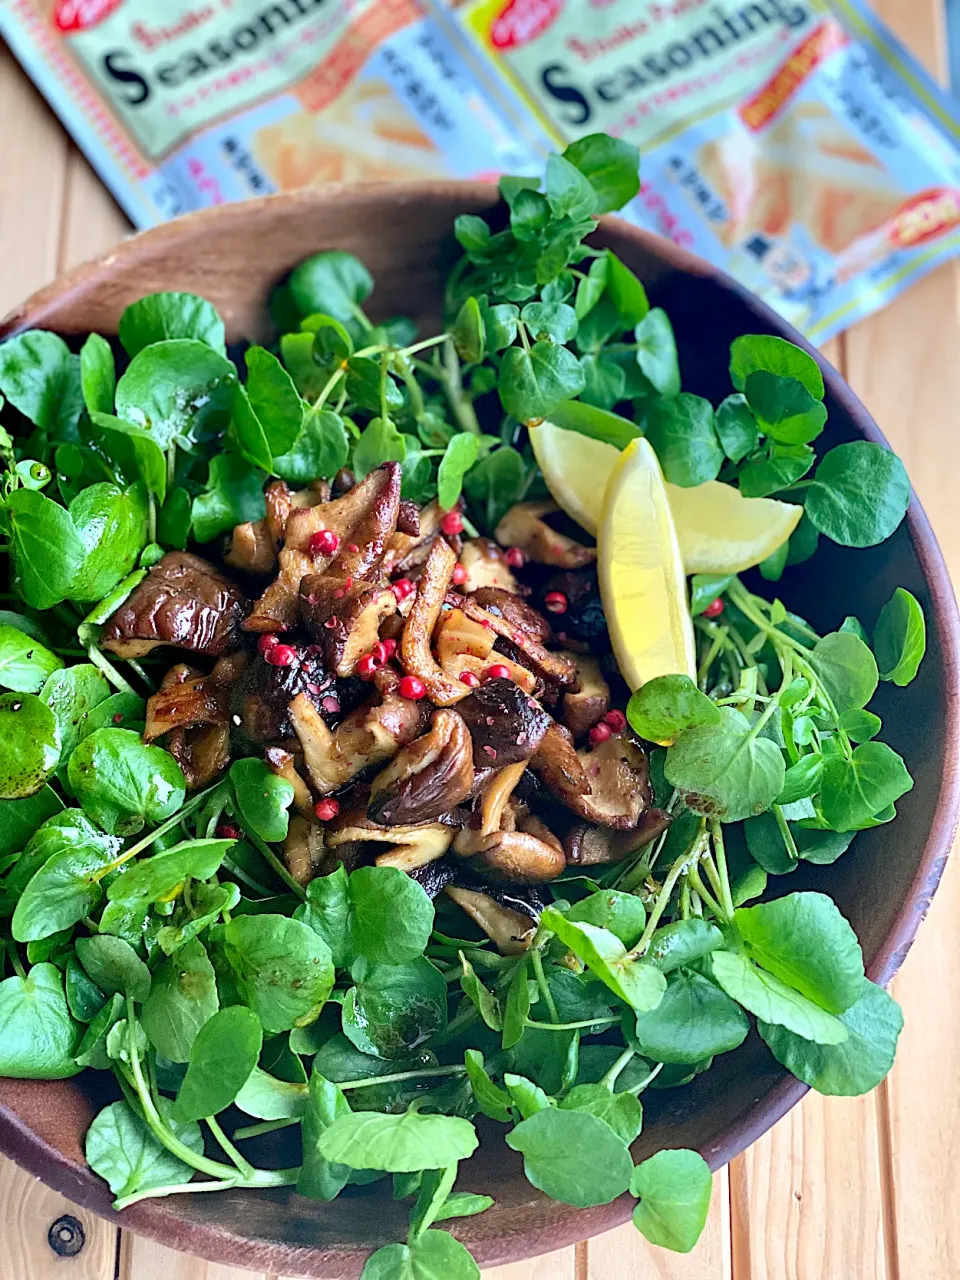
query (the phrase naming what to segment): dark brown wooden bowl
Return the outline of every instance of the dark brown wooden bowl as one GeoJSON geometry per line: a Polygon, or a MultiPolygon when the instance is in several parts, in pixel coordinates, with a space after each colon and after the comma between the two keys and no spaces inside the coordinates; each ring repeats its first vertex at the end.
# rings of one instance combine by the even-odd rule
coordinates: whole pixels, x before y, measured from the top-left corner
{"type": "MultiPolygon", "coordinates": [[[[231,339],[262,337],[269,331],[265,305],[268,288],[300,259],[324,247],[350,249],[365,261],[377,281],[371,309],[378,318],[402,311],[436,327],[443,278],[458,252],[450,230],[458,212],[490,213],[499,200],[494,186],[453,182],[344,189],[283,195],[202,212],[135,237],[34,295],[0,326],[0,338],[30,326],[71,334],[114,333],[123,307],[153,289],[189,290],[202,294],[219,307],[231,339]]],[[[883,546],[856,552],[824,541],[812,562],[788,571],[778,592],[823,632],[853,613],[869,628],[896,585],[908,588],[924,605],[929,627],[928,651],[918,678],[907,693],[884,685],[876,698],[890,744],[903,754],[916,780],[893,825],[860,834],[849,854],[831,867],[804,867],[773,890],[818,887],[832,895],[861,937],[870,978],[886,984],[898,970],[940,878],[958,819],[958,617],[953,591],[936,539],[915,496],[905,523],[883,546]]],[[[321,1205],[285,1192],[237,1192],[141,1202],[118,1217],[111,1212],[109,1189],[84,1164],[83,1133],[101,1103],[100,1082],[90,1074],[57,1083],[0,1080],[0,1150],[78,1203],[168,1245],[213,1260],[268,1272],[336,1279],[358,1276],[367,1251],[403,1236],[406,1210],[374,1188],[321,1205]]],[[[610,218],[597,231],[596,242],[613,248],[644,280],[654,301],[668,310],[677,334],[686,388],[717,401],[729,391],[728,348],[733,337],[746,332],[777,333],[811,350],[825,373],[829,444],[860,438],[884,441],[873,420],[833,368],[779,317],[734,282],[666,241],[610,218]]],[[[716,1169],[753,1142],[802,1097],[806,1089],[775,1062],[755,1035],[687,1088],[645,1094],[646,1128],[636,1147],[640,1157],[664,1145],[697,1147],[716,1169]]],[[[490,1128],[462,1180],[469,1189],[494,1195],[497,1207],[453,1227],[483,1265],[501,1264],[558,1248],[618,1225],[630,1215],[629,1199],[580,1212],[544,1199],[525,1181],[518,1158],[490,1128]]]]}

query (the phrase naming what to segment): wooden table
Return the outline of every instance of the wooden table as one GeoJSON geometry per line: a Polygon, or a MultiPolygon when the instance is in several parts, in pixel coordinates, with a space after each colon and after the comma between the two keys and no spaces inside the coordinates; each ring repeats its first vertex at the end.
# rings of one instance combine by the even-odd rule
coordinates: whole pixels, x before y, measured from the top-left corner
{"type": "MultiPolygon", "coordinates": [[[[894,987],[907,1017],[896,1066],[889,1080],[871,1096],[855,1100],[809,1097],[751,1149],[716,1176],[711,1217],[698,1248],[686,1258],[653,1250],[630,1225],[572,1249],[485,1273],[487,1280],[956,1280],[960,1275],[960,1074],[954,1054],[960,1052],[960,1000],[956,996],[960,961],[960,863],[949,867],[928,919],[894,987]]],[[[949,265],[922,281],[882,312],[829,344],[828,355],[861,396],[902,458],[941,540],[948,562],[960,576],[960,265],[949,265]]],[[[0,174],[0,315],[62,269],[107,248],[128,232],[128,225],[8,53],[0,47],[0,114],[6,148],[0,174]]],[[[0,1158],[0,1280],[246,1280],[252,1273],[195,1260],[113,1227],[74,1206],[0,1158]],[[48,1229],[63,1213],[76,1213],[87,1239],[76,1258],[59,1259],[48,1244],[48,1229]]],[[[880,0],[876,7],[931,69],[943,67],[943,17],[939,0],[880,0]]]]}

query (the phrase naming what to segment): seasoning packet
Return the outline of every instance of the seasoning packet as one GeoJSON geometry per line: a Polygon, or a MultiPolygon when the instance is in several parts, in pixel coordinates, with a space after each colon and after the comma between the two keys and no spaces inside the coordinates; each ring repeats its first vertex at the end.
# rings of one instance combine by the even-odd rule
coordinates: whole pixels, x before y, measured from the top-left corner
{"type": "Polygon", "coordinates": [[[413,0],[57,0],[0,0],[0,32],[133,222],[142,228],[194,209],[276,191],[337,182],[443,177],[488,177],[531,164],[531,155],[516,144],[503,120],[490,107],[447,37],[413,0]]]}
{"type": "Polygon", "coordinates": [[[887,303],[911,282],[960,250],[960,104],[941,91],[860,0],[459,0],[430,0],[439,19],[495,107],[531,147],[549,148],[599,130],[629,140],[641,149],[642,192],[624,213],[732,274],[818,343],[887,303]]]}

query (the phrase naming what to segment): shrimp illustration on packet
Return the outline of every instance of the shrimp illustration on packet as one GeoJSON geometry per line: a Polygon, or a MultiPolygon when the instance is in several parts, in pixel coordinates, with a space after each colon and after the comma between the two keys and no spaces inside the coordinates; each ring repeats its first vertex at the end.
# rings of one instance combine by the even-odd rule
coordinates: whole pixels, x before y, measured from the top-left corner
{"type": "Polygon", "coordinates": [[[818,343],[884,305],[908,284],[960,250],[960,110],[859,0],[276,0],[0,0],[0,31],[134,222],[143,227],[195,208],[269,192],[334,182],[450,176],[495,178],[501,172],[537,172],[548,150],[600,130],[635,143],[642,150],[642,190],[625,214],[732,274],[818,343]]]}

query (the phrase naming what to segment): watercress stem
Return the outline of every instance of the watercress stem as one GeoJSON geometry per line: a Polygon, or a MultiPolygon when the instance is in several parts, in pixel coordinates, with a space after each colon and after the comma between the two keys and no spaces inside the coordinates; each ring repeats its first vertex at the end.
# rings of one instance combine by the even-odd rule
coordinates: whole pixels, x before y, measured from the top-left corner
{"type": "Polygon", "coordinates": [[[300,1117],[295,1117],[270,1121],[266,1121],[256,1124],[239,1128],[235,1130],[232,1136],[234,1142],[258,1137],[289,1127],[300,1125],[300,1117]]]}
{"type": "Polygon", "coordinates": [[[551,1022],[555,1024],[559,1023],[559,1017],[556,1005],[545,976],[541,952],[537,949],[532,952],[532,962],[535,976],[539,990],[550,1014],[551,1022]]]}
{"type": "Polygon", "coordinates": [[[567,1023],[543,1022],[527,1018],[524,1025],[546,1031],[559,1032],[583,1029],[616,1024],[621,1021],[617,1016],[608,1018],[597,1018],[567,1023]]]}
{"type": "Polygon", "coordinates": [[[303,900],[307,900],[304,888],[291,875],[285,866],[264,841],[254,833],[247,829],[246,836],[283,882],[303,900]]]}
{"type": "Polygon", "coordinates": [[[122,853],[107,866],[96,871],[90,878],[94,881],[98,881],[134,857],[155,842],[159,837],[178,825],[192,812],[200,806],[203,801],[215,788],[215,786],[198,793],[183,805],[179,811],[157,827],[151,832],[122,853]]]}
{"type": "Polygon", "coordinates": [[[680,878],[689,867],[695,866],[701,855],[704,847],[705,837],[701,826],[700,833],[691,849],[683,853],[673,864],[661,889],[653,908],[649,914],[644,932],[636,945],[628,954],[628,959],[638,959],[644,954],[656,929],[660,919],[669,902],[674,887],[680,878]]]}
{"type": "Polygon", "coordinates": [[[120,692],[126,693],[137,696],[136,691],[116,669],[113,665],[102,653],[96,645],[90,645],[87,651],[90,662],[99,669],[111,684],[120,692]]]}
{"type": "Polygon", "coordinates": [[[239,1176],[207,1182],[194,1182],[153,1187],[116,1199],[113,1203],[113,1209],[118,1212],[144,1199],[163,1197],[178,1194],[226,1190],[231,1189],[240,1183],[239,1176]]]}
{"type": "Polygon", "coordinates": [[[721,889],[721,901],[729,917],[733,917],[735,909],[732,897],[725,848],[725,842],[720,821],[716,819],[711,819],[710,826],[721,889]]]}
{"type": "Polygon", "coordinates": [[[636,1051],[628,1047],[620,1055],[602,1077],[599,1083],[607,1088],[612,1092],[618,1077],[635,1055],[636,1051]]]}
{"type": "Polygon", "coordinates": [[[725,920],[727,915],[720,904],[713,896],[702,881],[697,867],[691,867],[687,874],[692,886],[703,901],[718,919],[725,920]]]}
{"type": "Polygon", "coordinates": [[[410,1079],[439,1077],[453,1075],[461,1075],[466,1073],[466,1067],[462,1065],[431,1067],[403,1072],[387,1074],[353,1081],[339,1082],[339,1088],[344,1091],[371,1087],[382,1084],[389,1084],[401,1082],[410,1079]]]}
{"type": "Polygon", "coordinates": [[[461,430],[480,435],[482,431],[472,403],[463,393],[460,364],[452,340],[448,336],[443,347],[443,373],[441,380],[452,412],[461,430]]]}
{"type": "Polygon", "coordinates": [[[795,839],[784,816],[781,805],[773,804],[772,810],[782,838],[786,847],[788,854],[792,861],[797,862],[801,859],[795,839]]]}
{"type": "Polygon", "coordinates": [[[206,1122],[217,1142],[245,1180],[253,1176],[256,1172],[254,1168],[236,1148],[217,1122],[214,1116],[207,1116],[206,1122]]]}
{"type": "Polygon", "coordinates": [[[637,1085],[625,1090],[637,1096],[647,1088],[663,1069],[665,1064],[661,1063],[657,1063],[648,1076],[637,1085]]]}

